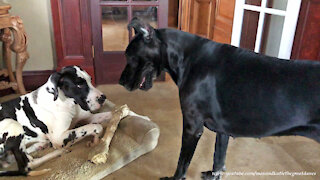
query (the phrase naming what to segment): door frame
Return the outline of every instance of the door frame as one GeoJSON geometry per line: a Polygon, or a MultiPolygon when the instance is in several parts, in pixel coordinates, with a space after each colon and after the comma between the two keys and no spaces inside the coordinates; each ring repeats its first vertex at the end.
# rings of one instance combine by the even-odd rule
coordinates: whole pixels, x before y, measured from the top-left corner
{"type": "MultiPolygon", "coordinates": [[[[92,31],[92,35],[94,58],[94,65],[96,82],[97,84],[110,83],[118,83],[118,80],[112,79],[119,75],[116,73],[111,73],[109,79],[107,79],[101,75],[102,69],[98,69],[102,63],[108,61],[108,63],[115,63],[115,64],[112,68],[123,68],[126,63],[126,60],[124,55],[124,51],[103,51],[102,28],[101,6],[122,7],[128,7],[128,23],[132,18],[132,6],[151,6],[158,7],[157,15],[158,21],[158,28],[166,28],[168,25],[168,7],[168,0],[146,1],[136,1],[132,0],[122,1],[108,1],[94,0],[90,0],[91,14],[92,31]],[[114,58],[117,59],[117,62],[112,62],[114,58]],[[165,14],[167,18],[163,18],[163,14],[165,14]],[[100,7],[97,9],[95,8],[100,7]]],[[[132,32],[130,30],[128,34],[130,40],[132,36],[132,32]]],[[[162,79],[164,80],[164,75],[162,75],[162,79]]],[[[108,71],[108,69],[104,69],[104,71],[108,71]]]]}
{"type": "Polygon", "coordinates": [[[231,44],[238,47],[240,46],[242,26],[243,21],[244,11],[247,10],[259,12],[259,16],[258,27],[256,35],[255,47],[254,51],[260,54],[261,50],[261,44],[263,33],[265,17],[266,13],[267,14],[282,16],[285,18],[284,21],[282,33],[280,43],[280,47],[279,52],[277,57],[284,59],[290,59],[293,43],[295,35],[296,27],[298,19],[301,3],[302,0],[288,0],[286,10],[282,10],[270,8],[267,7],[267,0],[262,0],[260,6],[245,4],[245,0],[236,0],[234,22],[232,31],[232,35],[231,44]]]}

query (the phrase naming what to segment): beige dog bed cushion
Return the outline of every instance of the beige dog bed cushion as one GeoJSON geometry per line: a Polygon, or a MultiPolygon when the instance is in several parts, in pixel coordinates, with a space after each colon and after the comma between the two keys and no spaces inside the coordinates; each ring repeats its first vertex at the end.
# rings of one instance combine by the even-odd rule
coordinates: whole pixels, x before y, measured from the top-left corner
{"type": "MultiPolygon", "coordinates": [[[[157,146],[160,131],[157,125],[151,121],[135,116],[128,116],[121,120],[111,142],[107,163],[96,165],[88,161],[88,155],[94,147],[90,148],[85,145],[90,139],[88,138],[74,145],[70,148],[71,152],[64,154],[60,157],[49,161],[35,170],[37,170],[48,168],[52,170],[42,176],[32,177],[28,177],[28,179],[43,179],[56,180],[54,179],[65,180],[70,179],[74,180],[100,179],[117,170],[136,159],[136,158],[153,150],[157,146]]],[[[32,155],[35,157],[40,156],[53,150],[50,148],[32,155]]],[[[111,103],[109,103],[100,111],[108,111],[110,110],[115,106],[111,103]]],[[[1,179],[25,179],[25,177],[6,177],[1,179]]]]}

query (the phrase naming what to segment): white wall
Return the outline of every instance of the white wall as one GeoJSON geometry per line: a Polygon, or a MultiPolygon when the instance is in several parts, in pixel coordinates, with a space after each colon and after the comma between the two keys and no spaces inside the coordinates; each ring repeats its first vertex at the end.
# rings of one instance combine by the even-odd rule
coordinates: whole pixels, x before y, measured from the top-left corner
{"type": "MultiPolygon", "coordinates": [[[[265,54],[272,56],[277,57],[279,52],[280,46],[281,37],[284,23],[284,18],[283,16],[271,15],[269,30],[267,37],[266,44],[265,54]]],[[[273,7],[277,8],[278,9],[285,10],[287,5],[288,0],[274,0],[273,3],[273,7]]]]}
{"type": "Polygon", "coordinates": [[[55,65],[55,61],[54,59],[55,55],[52,31],[52,24],[51,11],[50,0],[3,0],[3,2],[11,4],[12,8],[10,11],[10,15],[20,16],[23,20],[28,39],[28,50],[30,57],[27,62],[24,68],[25,71],[42,70],[50,70],[54,69],[55,65]]]}

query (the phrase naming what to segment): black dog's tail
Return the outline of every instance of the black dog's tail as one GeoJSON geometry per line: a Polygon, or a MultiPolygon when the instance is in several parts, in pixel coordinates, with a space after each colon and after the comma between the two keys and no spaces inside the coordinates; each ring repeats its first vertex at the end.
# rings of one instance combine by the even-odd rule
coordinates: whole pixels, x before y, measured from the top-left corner
{"type": "Polygon", "coordinates": [[[0,171],[0,177],[3,176],[39,176],[44,174],[51,170],[52,169],[42,169],[44,170],[34,171],[25,172],[21,171],[0,171]]]}

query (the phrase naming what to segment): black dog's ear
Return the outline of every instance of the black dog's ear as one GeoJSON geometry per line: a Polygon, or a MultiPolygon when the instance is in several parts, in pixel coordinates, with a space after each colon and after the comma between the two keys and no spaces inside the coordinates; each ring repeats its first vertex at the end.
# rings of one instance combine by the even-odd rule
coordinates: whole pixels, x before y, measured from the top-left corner
{"type": "Polygon", "coordinates": [[[54,95],[54,101],[57,100],[58,96],[58,85],[60,80],[62,76],[62,74],[58,72],[53,73],[50,77],[49,80],[50,81],[52,82],[48,85],[46,91],[47,89],[48,93],[50,93],[54,95]]]}
{"type": "Polygon", "coordinates": [[[153,39],[155,32],[154,28],[149,24],[136,17],[134,17],[128,25],[128,29],[129,31],[132,27],[133,28],[136,34],[140,34],[139,33],[143,35],[145,42],[149,42],[153,39]]]}

